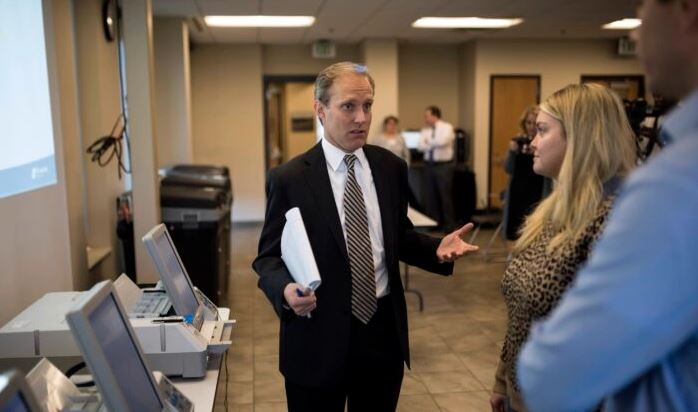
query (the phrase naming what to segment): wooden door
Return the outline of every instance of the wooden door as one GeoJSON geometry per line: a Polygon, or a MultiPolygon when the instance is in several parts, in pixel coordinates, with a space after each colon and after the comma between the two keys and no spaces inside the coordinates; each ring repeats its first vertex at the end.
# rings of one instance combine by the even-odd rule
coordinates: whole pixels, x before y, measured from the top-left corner
{"type": "Polygon", "coordinates": [[[284,148],[283,135],[283,95],[284,89],[283,84],[275,83],[271,83],[267,85],[265,92],[266,116],[265,122],[266,138],[267,171],[276,167],[283,162],[283,152],[284,148]]]}
{"type": "Polygon", "coordinates": [[[305,152],[314,146],[317,140],[315,130],[315,118],[313,106],[314,94],[314,83],[306,82],[289,82],[284,84],[283,121],[284,124],[283,129],[284,134],[283,139],[283,162],[287,161],[305,152]]]}
{"type": "Polygon", "coordinates": [[[581,75],[581,83],[598,83],[613,90],[624,100],[634,101],[639,98],[645,98],[644,76],[640,75],[581,75]]]}
{"type": "Polygon", "coordinates": [[[489,197],[488,202],[491,207],[501,207],[500,194],[507,188],[508,176],[504,169],[504,163],[507,157],[510,140],[521,133],[519,122],[520,117],[524,110],[530,106],[539,103],[540,95],[540,76],[496,76],[491,76],[491,84],[490,99],[491,103],[490,120],[489,179],[488,189],[489,197]]]}

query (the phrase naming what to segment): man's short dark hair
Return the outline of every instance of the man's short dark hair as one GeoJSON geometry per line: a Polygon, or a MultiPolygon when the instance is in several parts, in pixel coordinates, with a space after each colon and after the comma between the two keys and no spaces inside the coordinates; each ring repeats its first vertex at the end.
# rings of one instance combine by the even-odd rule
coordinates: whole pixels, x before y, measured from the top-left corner
{"type": "Polygon", "coordinates": [[[434,105],[431,105],[426,108],[430,113],[440,119],[441,117],[441,111],[439,107],[434,105]]]}

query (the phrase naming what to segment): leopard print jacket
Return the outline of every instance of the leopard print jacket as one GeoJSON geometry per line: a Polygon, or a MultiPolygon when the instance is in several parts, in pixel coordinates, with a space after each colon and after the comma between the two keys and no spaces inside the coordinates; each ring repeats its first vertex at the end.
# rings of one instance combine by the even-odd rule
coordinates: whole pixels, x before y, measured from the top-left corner
{"type": "Polygon", "coordinates": [[[599,207],[594,219],[576,239],[550,253],[545,249],[555,234],[550,226],[544,228],[542,234],[528,247],[515,256],[506,269],[502,282],[502,290],[508,313],[508,322],[506,335],[500,358],[500,363],[497,373],[494,391],[508,396],[515,410],[525,410],[516,379],[516,360],[521,349],[527,338],[532,323],[547,316],[555,306],[572,281],[577,270],[585,263],[593,245],[601,233],[614,198],[608,196],[599,207]]]}

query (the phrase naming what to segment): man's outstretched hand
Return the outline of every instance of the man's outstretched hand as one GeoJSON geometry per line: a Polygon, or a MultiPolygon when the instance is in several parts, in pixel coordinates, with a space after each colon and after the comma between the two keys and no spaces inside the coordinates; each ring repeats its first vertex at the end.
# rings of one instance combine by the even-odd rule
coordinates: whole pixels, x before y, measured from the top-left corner
{"type": "Polygon", "coordinates": [[[454,261],[468,253],[474,252],[479,250],[478,246],[469,244],[462,240],[462,237],[471,230],[475,226],[471,223],[469,223],[445,236],[441,241],[436,252],[438,258],[441,263],[454,261]]]}

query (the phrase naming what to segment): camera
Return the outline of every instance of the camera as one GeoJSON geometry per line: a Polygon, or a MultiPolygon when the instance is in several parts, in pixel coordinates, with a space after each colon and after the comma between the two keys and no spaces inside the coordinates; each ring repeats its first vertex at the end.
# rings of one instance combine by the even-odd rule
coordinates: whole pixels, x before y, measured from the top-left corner
{"type": "Polygon", "coordinates": [[[636,137],[636,143],[637,153],[640,160],[644,161],[649,157],[656,146],[663,147],[663,142],[659,139],[660,123],[660,118],[670,110],[675,104],[675,102],[670,101],[658,95],[654,95],[654,105],[650,106],[642,97],[635,100],[624,100],[624,103],[629,123],[636,137]]]}
{"type": "Polygon", "coordinates": [[[533,140],[526,136],[520,136],[512,138],[512,142],[515,142],[517,145],[517,150],[516,148],[517,153],[524,154],[530,154],[531,150],[531,149],[530,145],[532,141],[533,140]]]}
{"type": "Polygon", "coordinates": [[[530,144],[531,140],[529,137],[525,136],[520,136],[512,139],[512,140],[516,142],[519,147],[525,146],[530,144]]]}

